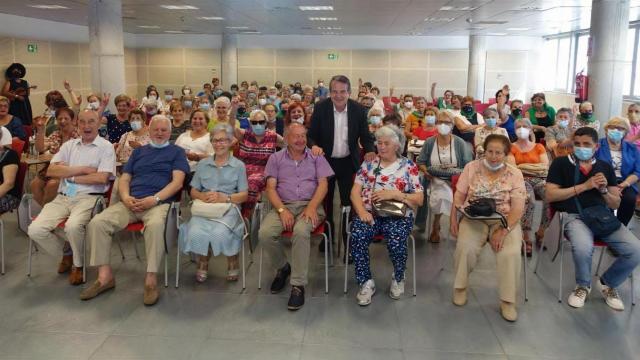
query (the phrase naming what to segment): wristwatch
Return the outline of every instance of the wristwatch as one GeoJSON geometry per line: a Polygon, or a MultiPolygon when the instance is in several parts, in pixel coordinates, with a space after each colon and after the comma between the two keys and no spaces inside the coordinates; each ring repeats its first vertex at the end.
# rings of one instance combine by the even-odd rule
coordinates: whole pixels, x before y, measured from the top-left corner
{"type": "Polygon", "coordinates": [[[277,209],[278,214],[280,214],[284,212],[285,208],[283,207],[277,209]]]}
{"type": "Polygon", "coordinates": [[[160,197],[156,195],[155,197],[154,195],[155,202],[156,200],[156,205],[160,203],[161,201],[160,197]]]}
{"type": "Polygon", "coordinates": [[[227,203],[231,203],[231,197],[232,196],[228,195],[226,201],[227,203]]]}

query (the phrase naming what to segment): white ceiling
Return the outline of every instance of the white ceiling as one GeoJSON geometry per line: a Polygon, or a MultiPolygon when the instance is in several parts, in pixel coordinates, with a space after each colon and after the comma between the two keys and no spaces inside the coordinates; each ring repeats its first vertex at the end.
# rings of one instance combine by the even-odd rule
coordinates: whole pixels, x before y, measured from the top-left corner
{"type": "MultiPolygon", "coordinates": [[[[203,34],[242,33],[246,31],[256,31],[265,34],[296,35],[426,35],[495,35],[500,34],[538,36],[589,28],[591,0],[351,0],[148,0],[123,0],[124,32],[139,34],[161,34],[167,31],[182,31],[186,33],[203,34]],[[301,5],[332,5],[335,11],[302,11],[297,8],[301,5]],[[166,10],[159,5],[194,5],[199,10],[166,10]],[[442,7],[470,7],[475,9],[471,11],[441,11],[442,7]],[[338,21],[310,21],[308,17],[337,17],[338,21]],[[220,16],[225,20],[198,20],[202,16],[220,16]],[[245,26],[248,30],[228,29],[228,27],[245,26]],[[143,28],[139,26],[159,26],[159,29],[143,28]],[[318,29],[323,27],[339,27],[340,29],[318,29]],[[510,28],[526,28],[529,30],[507,30],[510,28]],[[436,21],[424,21],[429,17],[436,21]]],[[[87,0],[0,0],[0,13],[4,13],[87,26],[87,0]],[[52,10],[35,9],[28,5],[61,5],[70,9],[52,10]]],[[[640,20],[640,0],[631,0],[630,21],[640,20]]]]}

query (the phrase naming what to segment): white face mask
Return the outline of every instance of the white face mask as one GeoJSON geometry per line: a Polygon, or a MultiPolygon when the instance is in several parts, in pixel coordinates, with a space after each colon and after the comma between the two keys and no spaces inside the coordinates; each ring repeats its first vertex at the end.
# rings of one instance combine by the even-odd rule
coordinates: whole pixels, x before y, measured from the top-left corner
{"type": "Polygon", "coordinates": [[[264,106],[267,102],[267,100],[263,98],[260,98],[258,101],[258,102],[260,106],[264,106]]]}
{"type": "Polygon", "coordinates": [[[494,166],[491,165],[489,161],[485,158],[484,160],[483,158],[483,163],[487,169],[494,172],[500,170],[506,164],[502,163],[502,162],[494,166]]]}
{"type": "Polygon", "coordinates": [[[404,103],[404,104],[407,109],[411,109],[413,107],[413,103],[412,101],[408,101],[404,103]]]}
{"type": "Polygon", "coordinates": [[[100,102],[96,101],[94,102],[90,102],[87,107],[89,109],[96,111],[98,110],[100,106],[100,102]]]}
{"type": "Polygon", "coordinates": [[[444,136],[448,135],[451,131],[451,126],[447,124],[440,124],[436,126],[436,127],[439,134],[444,136]]]}
{"type": "Polygon", "coordinates": [[[304,122],[304,117],[299,117],[301,118],[293,119],[291,120],[299,124],[303,124],[304,122]]]}
{"type": "Polygon", "coordinates": [[[525,139],[529,139],[530,131],[530,129],[522,127],[517,129],[516,130],[516,134],[518,137],[519,138],[524,140],[525,139]]]}

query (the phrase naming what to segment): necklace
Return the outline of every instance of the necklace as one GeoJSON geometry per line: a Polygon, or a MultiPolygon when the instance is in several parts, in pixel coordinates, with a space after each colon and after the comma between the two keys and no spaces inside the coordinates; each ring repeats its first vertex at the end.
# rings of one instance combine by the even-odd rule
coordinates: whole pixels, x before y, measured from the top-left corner
{"type": "MultiPolygon", "coordinates": [[[[440,153],[441,146],[438,144],[437,143],[437,139],[436,141],[438,158],[440,165],[446,165],[444,164],[443,164],[440,153]]],[[[449,162],[452,163],[452,147],[451,145],[452,141],[452,137],[451,139],[448,146],[449,148],[449,162]]],[[[444,148],[443,146],[443,150],[446,150],[446,145],[444,148]]]]}

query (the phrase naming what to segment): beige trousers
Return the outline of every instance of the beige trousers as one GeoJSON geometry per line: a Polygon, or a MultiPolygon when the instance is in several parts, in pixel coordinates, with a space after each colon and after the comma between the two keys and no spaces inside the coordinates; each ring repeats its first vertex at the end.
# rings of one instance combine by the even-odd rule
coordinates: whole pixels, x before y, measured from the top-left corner
{"type": "MultiPolygon", "coordinates": [[[[310,235],[314,228],[311,223],[300,219],[300,215],[305,209],[308,203],[307,201],[300,201],[287,204],[285,206],[296,218],[291,239],[292,247],[291,254],[291,285],[300,286],[305,286],[308,282],[308,271],[310,252],[310,235]]],[[[272,209],[265,217],[259,229],[259,238],[263,245],[265,250],[272,260],[274,265],[279,269],[285,265],[287,261],[281,237],[283,230],[283,226],[276,209],[272,209]]],[[[319,222],[324,222],[325,216],[324,209],[320,205],[317,210],[319,222]]]]}
{"type": "Polygon", "coordinates": [[[46,204],[38,216],[31,224],[28,229],[28,236],[49,254],[56,256],[62,254],[63,250],[63,246],[65,238],[70,243],[73,253],[73,265],[77,267],[82,267],[84,263],[82,245],[85,238],[85,228],[91,219],[91,214],[99,195],[81,195],[74,197],[69,197],[59,194],[50,202],[46,204]],[[59,223],[67,219],[63,230],[64,236],[56,230],[59,223]]]}
{"type": "MultiPolygon", "coordinates": [[[[455,274],[454,289],[466,289],[468,285],[468,276],[475,266],[479,255],[483,247],[488,241],[490,234],[499,227],[499,223],[486,223],[482,221],[463,218],[460,223],[457,244],[454,256],[454,270],[455,274]]],[[[515,303],[516,299],[517,285],[521,269],[521,256],[522,232],[519,222],[510,233],[505,237],[502,250],[496,253],[496,262],[498,281],[499,297],[502,301],[515,303]]]]}
{"type": "Polygon", "coordinates": [[[128,224],[140,221],[144,222],[143,237],[144,237],[147,263],[147,272],[157,273],[163,256],[165,252],[165,245],[164,241],[166,216],[170,207],[169,203],[155,206],[145,211],[133,213],[121,202],[114,204],[92,219],[87,228],[87,237],[91,248],[90,265],[95,266],[106,265],[110,264],[110,254],[113,234],[126,228],[128,224]]]}

